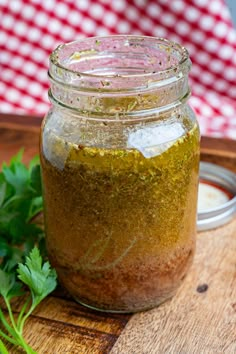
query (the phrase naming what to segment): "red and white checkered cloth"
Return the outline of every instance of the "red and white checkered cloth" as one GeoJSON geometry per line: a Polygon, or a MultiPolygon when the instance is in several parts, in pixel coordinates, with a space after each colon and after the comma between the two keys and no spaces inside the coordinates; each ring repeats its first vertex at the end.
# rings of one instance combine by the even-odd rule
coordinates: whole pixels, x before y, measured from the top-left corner
{"type": "Polygon", "coordinates": [[[200,124],[202,134],[214,136],[224,136],[236,139],[236,32],[232,24],[229,11],[223,0],[90,0],[0,0],[0,112],[7,112],[45,114],[49,106],[47,95],[48,84],[47,73],[49,53],[60,43],[74,40],[84,36],[116,34],[139,34],[162,37],[179,42],[189,50],[193,64],[191,75],[192,96],[190,102],[197,114],[200,124]]]}

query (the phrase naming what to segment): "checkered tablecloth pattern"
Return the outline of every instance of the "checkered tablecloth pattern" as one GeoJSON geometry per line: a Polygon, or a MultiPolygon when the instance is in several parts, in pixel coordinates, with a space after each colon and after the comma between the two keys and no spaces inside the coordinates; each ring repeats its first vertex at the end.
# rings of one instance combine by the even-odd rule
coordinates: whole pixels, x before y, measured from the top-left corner
{"type": "Polygon", "coordinates": [[[47,71],[49,54],[60,43],[74,40],[86,36],[117,34],[138,34],[163,37],[176,41],[185,46],[189,51],[193,64],[191,75],[192,96],[190,102],[197,114],[200,124],[202,135],[223,136],[236,139],[236,32],[232,24],[229,11],[223,0],[83,0],[0,0],[0,111],[5,112],[45,114],[49,106],[47,95],[48,86],[47,71]]]}

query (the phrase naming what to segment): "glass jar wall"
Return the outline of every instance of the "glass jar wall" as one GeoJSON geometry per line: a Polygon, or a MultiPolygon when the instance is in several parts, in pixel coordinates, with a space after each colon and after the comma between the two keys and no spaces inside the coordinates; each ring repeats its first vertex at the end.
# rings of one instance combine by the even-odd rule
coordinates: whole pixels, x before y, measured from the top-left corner
{"type": "Polygon", "coordinates": [[[190,62],[187,51],[177,44],[166,40],[149,37],[123,36],[111,36],[99,38],[89,38],[60,46],[51,54],[49,74],[51,85],[49,96],[53,105],[43,123],[41,141],[41,159],[44,190],[45,220],[48,254],[61,282],[77,301],[89,307],[105,311],[122,312],[135,312],[155,307],[173,295],[182,282],[192,261],[195,247],[199,149],[199,130],[194,114],[187,103],[189,94],[188,77],[190,62]]]}

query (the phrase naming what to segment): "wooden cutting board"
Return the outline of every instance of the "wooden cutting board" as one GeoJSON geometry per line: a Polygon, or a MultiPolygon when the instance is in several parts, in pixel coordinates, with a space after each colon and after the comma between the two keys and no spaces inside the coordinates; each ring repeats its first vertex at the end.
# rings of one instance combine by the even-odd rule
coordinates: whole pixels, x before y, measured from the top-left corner
{"type": "MultiPolygon", "coordinates": [[[[25,336],[31,346],[41,354],[73,354],[90,353],[101,354],[105,353],[120,354],[177,354],[202,354],[236,353],[236,218],[225,226],[212,231],[199,233],[197,239],[197,250],[193,265],[184,283],[175,297],[159,307],[149,311],[132,315],[104,314],[89,310],[75,303],[64,290],[59,289],[41,304],[27,322],[25,330],[25,336]]],[[[36,117],[28,117],[8,115],[0,115],[0,162],[9,160],[21,147],[25,147],[25,163],[38,152],[39,130],[41,119],[36,117]]],[[[202,160],[215,162],[236,172],[236,141],[202,137],[202,160]]],[[[19,310],[22,300],[17,300],[14,305],[15,313],[19,310]]],[[[16,354],[21,352],[9,346],[10,353],[16,354]]]]}

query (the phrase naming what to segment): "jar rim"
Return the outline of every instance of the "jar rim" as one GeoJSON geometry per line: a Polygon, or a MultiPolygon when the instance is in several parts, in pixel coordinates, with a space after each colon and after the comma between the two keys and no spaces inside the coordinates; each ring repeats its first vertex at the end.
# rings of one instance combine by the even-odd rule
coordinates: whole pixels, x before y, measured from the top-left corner
{"type": "MultiPolygon", "coordinates": [[[[171,76],[171,73],[176,74],[178,68],[181,68],[186,62],[190,61],[189,56],[187,49],[176,42],[168,39],[150,36],[130,35],[111,35],[107,36],[102,36],[88,37],[80,39],[59,45],[50,55],[50,62],[54,65],[68,73],[75,74],[80,77],[87,78],[109,79],[115,80],[139,77],[146,78],[156,76],[160,78],[162,77],[171,76]],[[133,41],[143,43],[144,41],[152,43],[156,43],[158,45],[163,45],[171,49],[176,51],[180,56],[180,58],[176,64],[176,65],[167,67],[167,68],[159,70],[154,70],[146,72],[139,73],[123,74],[103,75],[89,72],[89,73],[82,71],[72,69],[68,67],[68,58],[66,61],[67,65],[63,64],[60,59],[60,54],[62,51],[67,49],[71,46],[78,45],[91,42],[91,45],[99,47],[102,41],[106,41],[108,40],[117,40],[121,41],[124,40],[128,42],[133,41]]],[[[95,51],[91,46],[91,50],[84,53],[89,55],[97,53],[97,47],[95,51]]],[[[80,58],[78,51],[77,61],[81,60],[79,59],[86,60],[86,58],[80,58]]]]}
{"type": "Polygon", "coordinates": [[[125,85],[125,91],[129,91],[126,85],[128,81],[132,90],[139,90],[148,85],[148,89],[155,87],[165,86],[179,80],[189,72],[191,63],[187,49],[179,44],[168,39],[148,36],[130,35],[111,35],[107,36],[90,37],[84,38],[60,45],[51,53],[50,58],[49,79],[57,83],[70,86],[72,88],[87,91],[97,89],[101,92],[113,92],[119,90],[123,90],[125,85]],[[115,66],[115,62],[119,63],[115,66]]]}
{"type": "Polygon", "coordinates": [[[66,107],[84,112],[99,114],[100,111],[115,115],[120,114],[138,114],[142,115],[153,114],[153,110],[166,110],[170,107],[177,106],[183,103],[189,95],[188,76],[191,65],[187,49],[177,43],[164,38],[130,35],[113,35],[101,37],[90,37],[81,39],[58,46],[50,56],[49,79],[51,83],[49,94],[50,100],[55,103],[59,103],[66,107]],[[120,99],[124,101],[121,105],[120,99]]]}

